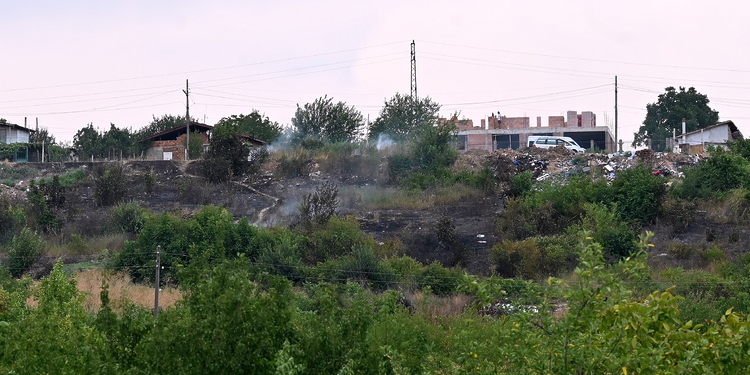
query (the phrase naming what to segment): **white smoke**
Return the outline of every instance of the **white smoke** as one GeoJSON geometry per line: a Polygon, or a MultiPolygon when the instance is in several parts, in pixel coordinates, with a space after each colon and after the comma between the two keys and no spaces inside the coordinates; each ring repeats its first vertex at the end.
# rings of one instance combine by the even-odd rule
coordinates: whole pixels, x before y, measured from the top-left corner
{"type": "Polygon", "coordinates": [[[376,144],[376,149],[381,150],[392,147],[395,143],[395,142],[389,135],[381,133],[378,137],[376,144]]]}

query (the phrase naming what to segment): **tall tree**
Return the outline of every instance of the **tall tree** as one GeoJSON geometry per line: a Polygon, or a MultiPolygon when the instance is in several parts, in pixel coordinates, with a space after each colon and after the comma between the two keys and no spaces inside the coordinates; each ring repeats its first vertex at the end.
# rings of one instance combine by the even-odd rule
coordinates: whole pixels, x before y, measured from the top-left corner
{"type": "Polygon", "coordinates": [[[46,127],[42,127],[37,131],[30,135],[30,143],[43,143],[47,145],[51,145],[56,143],[55,137],[52,135],[46,127]]]}
{"type": "Polygon", "coordinates": [[[250,114],[246,115],[242,114],[222,118],[215,126],[226,125],[236,125],[240,133],[250,135],[265,141],[270,144],[280,136],[282,132],[282,127],[276,122],[271,121],[267,116],[263,115],[256,110],[253,110],[250,114]]]}
{"type": "Polygon", "coordinates": [[[333,99],[326,96],[314,100],[314,102],[305,104],[302,108],[298,105],[294,118],[292,118],[292,124],[295,129],[295,140],[299,141],[306,138],[310,138],[332,142],[347,142],[355,140],[360,134],[364,123],[362,114],[352,106],[348,106],[343,102],[333,103],[333,99]]]}
{"type": "Polygon", "coordinates": [[[211,137],[211,145],[205,157],[203,168],[204,175],[212,182],[222,182],[230,180],[234,177],[239,177],[243,175],[247,172],[250,165],[248,161],[248,155],[251,148],[243,141],[238,124],[226,123],[228,124],[217,124],[213,129],[211,137]]]}
{"type": "Polygon", "coordinates": [[[680,87],[678,91],[672,86],[665,88],[666,92],[659,95],[656,103],[647,104],[647,114],[643,124],[635,135],[633,146],[636,147],[645,144],[646,139],[652,139],[652,148],[657,151],[663,151],[666,146],[664,140],[672,136],[674,128],[680,134],[683,117],[686,121],[686,131],[688,132],[700,129],[718,123],[719,113],[708,106],[709,100],[707,96],[696,91],[694,87],[687,89],[680,87]]]}
{"type": "Polygon", "coordinates": [[[90,123],[85,127],[77,131],[73,138],[73,146],[76,148],[79,155],[84,158],[88,158],[91,156],[99,157],[103,155],[104,147],[102,140],[102,137],[99,131],[90,123]]]}
{"type": "Polygon", "coordinates": [[[405,140],[408,136],[414,134],[415,131],[426,125],[433,125],[437,120],[439,111],[441,106],[428,97],[414,99],[413,97],[396,93],[392,98],[386,101],[378,117],[369,128],[369,139],[375,139],[382,134],[387,134],[393,139],[399,141],[405,140]]]}

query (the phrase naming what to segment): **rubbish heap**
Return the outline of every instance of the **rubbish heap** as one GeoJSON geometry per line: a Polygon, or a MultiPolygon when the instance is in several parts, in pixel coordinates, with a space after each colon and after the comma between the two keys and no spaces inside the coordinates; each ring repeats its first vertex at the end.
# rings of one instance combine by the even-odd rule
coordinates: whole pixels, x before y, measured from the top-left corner
{"type": "Polygon", "coordinates": [[[647,165],[655,176],[683,178],[682,168],[696,165],[702,158],[701,156],[670,153],[658,153],[651,150],[640,150],[635,152],[615,153],[576,153],[561,147],[548,149],[532,148],[520,150],[504,149],[495,151],[489,155],[489,165],[494,170],[496,180],[501,184],[509,182],[513,176],[529,170],[536,181],[551,180],[565,180],[572,176],[585,174],[602,176],[611,180],[615,178],[619,172],[640,164],[647,165]]]}

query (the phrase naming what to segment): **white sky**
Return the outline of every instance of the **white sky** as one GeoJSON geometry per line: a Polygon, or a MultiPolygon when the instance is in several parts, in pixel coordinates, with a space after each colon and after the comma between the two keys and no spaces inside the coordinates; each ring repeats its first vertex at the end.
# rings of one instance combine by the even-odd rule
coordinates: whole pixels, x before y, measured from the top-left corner
{"type": "Polygon", "coordinates": [[[0,118],[34,128],[35,118],[60,141],[71,140],[76,131],[90,123],[105,130],[112,124],[137,130],[163,114],[185,114],[185,81],[190,80],[190,114],[211,125],[231,114],[246,114],[256,109],[283,125],[289,124],[297,106],[325,95],[354,106],[373,121],[387,98],[410,91],[410,42],[416,41],[418,95],[429,96],[442,105],[442,116],[457,111],[477,124],[496,110],[509,117],[542,116],[564,115],[567,110],[596,112],[598,125],[614,124],[614,75],[618,75],[620,136],[628,145],[645,117],[645,104],[655,102],[666,86],[693,86],[708,97],[722,120],[733,120],[747,137],[750,133],[750,29],[747,21],[750,5],[747,1],[681,1],[643,0],[619,1],[361,1],[341,0],[305,1],[155,0],[104,1],[0,0],[0,67],[0,118]]]}

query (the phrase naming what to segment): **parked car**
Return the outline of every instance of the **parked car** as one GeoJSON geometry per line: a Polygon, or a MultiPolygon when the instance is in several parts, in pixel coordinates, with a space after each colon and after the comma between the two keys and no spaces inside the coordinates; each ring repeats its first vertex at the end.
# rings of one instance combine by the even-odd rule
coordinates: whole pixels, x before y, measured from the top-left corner
{"type": "Polygon", "coordinates": [[[569,137],[553,136],[529,136],[528,141],[528,147],[536,147],[548,149],[553,147],[562,146],[568,149],[578,152],[585,152],[585,149],[576,143],[573,139],[569,137]]]}

